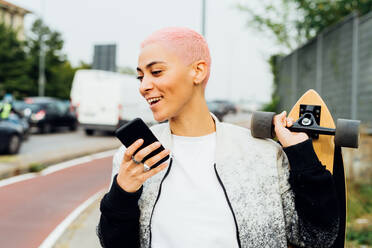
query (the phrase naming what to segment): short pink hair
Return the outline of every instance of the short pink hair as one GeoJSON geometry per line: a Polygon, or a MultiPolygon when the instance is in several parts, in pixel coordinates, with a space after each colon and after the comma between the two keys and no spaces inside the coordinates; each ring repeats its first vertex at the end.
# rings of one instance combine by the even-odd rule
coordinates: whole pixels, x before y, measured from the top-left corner
{"type": "Polygon", "coordinates": [[[208,45],[206,41],[202,35],[195,31],[191,29],[183,27],[167,27],[154,32],[141,43],[141,48],[145,48],[144,47],[149,44],[156,43],[165,46],[163,47],[172,49],[185,64],[189,65],[196,61],[200,60],[204,60],[207,65],[207,75],[203,82],[204,87],[205,87],[209,79],[211,63],[211,59],[209,50],[208,45]]]}

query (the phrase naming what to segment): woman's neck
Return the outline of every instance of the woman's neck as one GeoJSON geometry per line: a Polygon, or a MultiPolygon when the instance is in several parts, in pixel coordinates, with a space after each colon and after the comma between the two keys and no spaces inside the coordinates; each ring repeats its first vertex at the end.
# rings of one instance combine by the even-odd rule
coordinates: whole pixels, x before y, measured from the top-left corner
{"type": "Polygon", "coordinates": [[[208,107],[203,97],[202,99],[192,101],[188,104],[188,108],[184,108],[178,116],[170,118],[169,123],[172,134],[182,136],[188,136],[192,137],[203,136],[215,132],[216,130],[214,121],[208,109],[208,107]]]}

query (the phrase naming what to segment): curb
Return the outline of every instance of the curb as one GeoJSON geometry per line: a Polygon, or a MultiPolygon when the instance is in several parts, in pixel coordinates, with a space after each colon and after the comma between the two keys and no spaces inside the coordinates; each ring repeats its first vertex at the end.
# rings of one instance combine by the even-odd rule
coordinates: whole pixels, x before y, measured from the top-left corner
{"type": "Polygon", "coordinates": [[[105,189],[103,189],[96,193],[81,204],[75,209],[56,227],[48,236],[39,247],[40,248],[49,248],[54,246],[70,226],[74,224],[77,220],[89,207],[93,205],[104,195],[105,191],[105,189]]]}
{"type": "Polygon", "coordinates": [[[99,147],[92,147],[88,149],[82,150],[71,150],[64,154],[60,153],[49,154],[45,154],[45,156],[37,156],[40,158],[36,158],[31,154],[18,155],[10,158],[11,162],[0,162],[0,180],[15,176],[22,174],[28,173],[31,171],[31,167],[35,165],[40,165],[45,168],[51,165],[59,163],[88,155],[111,150],[119,148],[119,143],[115,144],[104,144],[99,147]]]}

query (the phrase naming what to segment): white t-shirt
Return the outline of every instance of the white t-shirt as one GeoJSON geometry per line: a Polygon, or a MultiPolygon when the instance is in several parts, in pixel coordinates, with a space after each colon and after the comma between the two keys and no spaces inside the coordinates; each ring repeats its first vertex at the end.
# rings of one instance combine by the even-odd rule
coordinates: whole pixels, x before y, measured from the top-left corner
{"type": "Polygon", "coordinates": [[[196,248],[200,247],[229,248],[238,247],[235,224],[232,213],[229,207],[221,185],[219,183],[214,168],[215,158],[216,132],[208,135],[199,137],[189,137],[172,135],[173,143],[173,163],[169,174],[166,178],[163,183],[160,197],[155,207],[152,219],[152,247],[157,248],[196,248]]]}

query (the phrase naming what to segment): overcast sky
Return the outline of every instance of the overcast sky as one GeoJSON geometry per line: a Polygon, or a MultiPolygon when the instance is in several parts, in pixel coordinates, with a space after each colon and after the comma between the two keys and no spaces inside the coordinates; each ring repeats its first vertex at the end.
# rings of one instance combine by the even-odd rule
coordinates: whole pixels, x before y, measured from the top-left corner
{"type": "MultiPolygon", "coordinates": [[[[159,0],[155,1],[145,0],[128,1],[100,0],[79,1],[75,0],[7,0],[34,12],[26,17],[26,29],[29,29],[36,16],[43,13],[45,22],[54,30],[61,32],[65,43],[64,50],[70,60],[76,66],[80,60],[92,63],[94,44],[116,43],[118,47],[117,56],[117,63],[119,67],[129,66],[133,68],[137,67],[137,58],[141,41],[155,30],[169,26],[185,26],[201,32],[201,0],[159,0]]],[[[218,98],[236,100],[242,99],[263,102],[270,100],[272,85],[272,76],[267,61],[270,54],[274,51],[273,44],[256,31],[246,26],[247,16],[236,8],[237,0],[207,0],[206,37],[211,51],[212,61],[211,77],[206,92],[207,99],[214,99],[218,98]]],[[[259,0],[246,0],[251,4],[260,4],[259,0]]]]}

